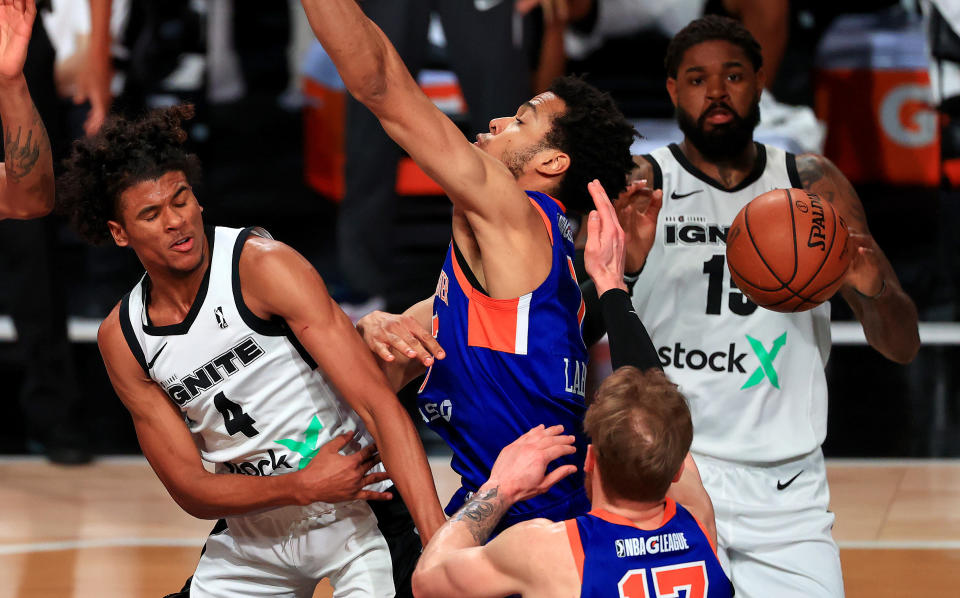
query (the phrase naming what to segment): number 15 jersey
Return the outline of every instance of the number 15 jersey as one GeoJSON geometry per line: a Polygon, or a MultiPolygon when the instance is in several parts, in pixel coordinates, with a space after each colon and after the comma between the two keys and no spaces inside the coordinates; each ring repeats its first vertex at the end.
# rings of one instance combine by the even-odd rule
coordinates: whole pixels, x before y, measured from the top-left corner
{"type": "Polygon", "coordinates": [[[691,451],[719,459],[748,463],[769,463],[806,455],[820,446],[826,435],[827,391],[824,369],[830,349],[829,303],[802,313],[779,313],[760,308],[739,292],[732,280],[725,260],[726,234],[737,212],[756,196],[777,188],[801,187],[794,156],[777,148],[758,143],[755,168],[742,183],[729,191],[691,164],[675,143],[644,156],[654,167],[654,187],[663,189],[663,205],[658,218],[656,238],[633,294],[633,305],[650,334],[665,371],[687,397],[695,429],[691,451]]]}

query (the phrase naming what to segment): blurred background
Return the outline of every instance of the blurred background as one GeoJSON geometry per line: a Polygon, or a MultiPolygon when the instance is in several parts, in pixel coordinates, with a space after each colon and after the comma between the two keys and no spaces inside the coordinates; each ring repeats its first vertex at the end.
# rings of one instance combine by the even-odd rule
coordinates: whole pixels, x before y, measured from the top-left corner
{"type": "MultiPolygon", "coordinates": [[[[519,99],[501,108],[476,90],[494,83],[459,78],[452,65],[464,62],[445,34],[457,27],[455,3],[438,0],[416,27],[404,21],[413,42],[401,51],[429,96],[472,137],[492,117],[506,114],[559,73],[579,73],[612,94],[642,135],[634,154],[681,139],[664,86],[663,55],[670,37],[692,19],[710,11],[741,18],[763,45],[770,84],[764,97],[757,139],[797,152],[822,152],[835,162],[859,190],[873,232],[920,311],[923,347],[912,365],[896,366],[865,345],[861,331],[843,300],[834,301],[834,347],[828,368],[831,402],[825,454],[829,457],[960,457],[960,389],[958,383],[957,269],[960,247],[952,226],[960,222],[960,11],[953,2],[879,0],[820,2],[809,0],[566,0],[569,19],[546,18],[539,6],[523,13],[510,3],[503,24],[523,60],[493,64],[494,78],[519,99]]],[[[195,103],[198,115],[189,125],[190,145],[204,163],[204,178],[197,191],[208,225],[262,226],[304,254],[320,272],[335,297],[354,319],[373,308],[401,310],[432,293],[450,236],[450,204],[437,187],[377,131],[369,131],[307,25],[299,2],[234,0],[112,0],[110,110],[133,117],[151,108],[183,102],[195,103]],[[378,193],[389,199],[379,203],[360,200],[378,193]],[[374,179],[386,189],[364,189],[374,179]]],[[[38,222],[0,222],[0,401],[4,415],[0,454],[41,454],[58,463],[83,463],[96,456],[139,453],[130,419],[109,385],[95,342],[97,324],[143,272],[131,251],[85,245],[56,216],[38,222]]],[[[41,11],[28,59],[27,80],[61,159],[89,124],[90,103],[74,103],[72,87],[92,60],[87,0],[53,0],[41,11]]],[[[424,428],[428,449],[440,447],[424,428]]]]}

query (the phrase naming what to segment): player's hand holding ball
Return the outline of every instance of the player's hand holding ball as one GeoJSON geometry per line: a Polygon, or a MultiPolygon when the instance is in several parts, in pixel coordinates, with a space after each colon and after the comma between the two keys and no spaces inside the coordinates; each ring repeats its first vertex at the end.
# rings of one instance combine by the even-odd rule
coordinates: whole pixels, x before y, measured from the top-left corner
{"type": "MultiPolygon", "coordinates": [[[[847,226],[830,202],[800,189],[776,189],[756,197],[738,213],[727,235],[727,261],[733,280],[739,289],[757,305],[777,312],[795,312],[809,310],[827,300],[847,281],[853,284],[866,284],[867,280],[847,280],[846,275],[854,248],[849,242],[850,235],[847,226]]],[[[870,277],[864,270],[863,279],[870,277]]]]}

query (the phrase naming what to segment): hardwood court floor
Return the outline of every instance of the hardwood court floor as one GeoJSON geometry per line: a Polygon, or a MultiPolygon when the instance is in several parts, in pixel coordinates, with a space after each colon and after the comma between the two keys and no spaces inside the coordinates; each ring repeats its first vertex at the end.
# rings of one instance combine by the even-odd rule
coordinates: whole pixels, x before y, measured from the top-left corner
{"type": "MultiPolygon", "coordinates": [[[[196,520],[183,513],[167,494],[142,458],[103,459],[92,465],[74,468],[53,466],[38,459],[0,459],[0,598],[63,598],[157,598],[175,590],[191,573],[212,522],[196,520]]],[[[837,523],[833,533],[840,544],[848,596],[879,598],[920,595],[955,596],[960,583],[960,461],[831,461],[828,468],[837,523]]],[[[456,482],[443,458],[432,461],[442,499],[452,494],[456,482]]],[[[315,596],[330,596],[330,587],[322,583],[315,596]]]]}

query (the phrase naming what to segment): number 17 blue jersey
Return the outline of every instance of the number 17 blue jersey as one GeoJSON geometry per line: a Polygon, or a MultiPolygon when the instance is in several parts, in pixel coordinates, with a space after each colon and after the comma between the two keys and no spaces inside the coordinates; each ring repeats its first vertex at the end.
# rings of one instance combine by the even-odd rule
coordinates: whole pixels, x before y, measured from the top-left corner
{"type": "Polygon", "coordinates": [[[687,598],[730,598],[733,594],[732,585],[722,569],[714,549],[700,524],[688,510],[667,498],[663,520],[658,528],[650,530],[641,529],[624,517],[599,509],[565,522],[571,549],[581,577],[581,598],[605,598],[609,597],[632,598],[664,597],[687,598]]]}

